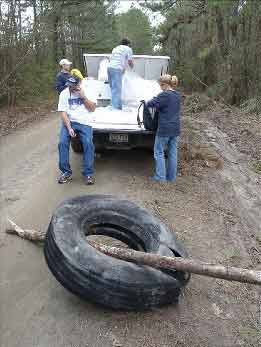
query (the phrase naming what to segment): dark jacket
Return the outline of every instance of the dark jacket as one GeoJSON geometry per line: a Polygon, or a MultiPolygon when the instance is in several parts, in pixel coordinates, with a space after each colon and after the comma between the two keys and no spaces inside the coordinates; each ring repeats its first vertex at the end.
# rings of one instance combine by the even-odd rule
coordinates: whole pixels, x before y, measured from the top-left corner
{"type": "Polygon", "coordinates": [[[181,97],[180,93],[174,90],[168,90],[160,93],[158,96],[147,102],[147,107],[155,107],[159,112],[157,135],[162,136],[176,136],[180,135],[180,115],[181,101],[181,97]]]}
{"type": "Polygon", "coordinates": [[[56,75],[56,82],[55,86],[56,90],[60,93],[66,88],[66,85],[65,85],[69,77],[71,77],[71,75],[70,73],[66,73],[62,71],[60,72],[56,75]]]}

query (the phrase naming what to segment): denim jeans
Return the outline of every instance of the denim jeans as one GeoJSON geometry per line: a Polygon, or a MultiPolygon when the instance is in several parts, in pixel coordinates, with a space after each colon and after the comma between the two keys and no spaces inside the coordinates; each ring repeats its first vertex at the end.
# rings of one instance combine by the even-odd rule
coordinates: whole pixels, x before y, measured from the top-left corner
{"type": "Polygon", "coordinates": [[[122,109],[122,79],[123,73],[121,69],[108,68],[108,78],[111,90],[111,104],[114,108],[118,109],[122,109]]]}
{"type": "MultiPolygon", "coordinates": [[[[80,138],[83,148],[83,169],[82,174],[85,176],[93,176],[94,171],[93,167],[94,159],[93,131],[92,127],[75,122],[71,122],[71,127],[79,134],[80,138]]],[[[67,128],[64,124],[62,124],[60,133],[59,146],[58,144],[59,154],[59,168],[62,173],[72,174],[72,172],[69,161],[69,153],[71,137],[67,128]]]]}
{"type": "Polygon", "coordinates": [[[177,170],[177,136],[161,136],[155,135],[154,151],[155,167],[155,172],[154,179],[160,181],[170,181],[174,182],[176,180],[177,170]],[[167,150],[167,161],[165,158],[164,150],[167,150]]]}

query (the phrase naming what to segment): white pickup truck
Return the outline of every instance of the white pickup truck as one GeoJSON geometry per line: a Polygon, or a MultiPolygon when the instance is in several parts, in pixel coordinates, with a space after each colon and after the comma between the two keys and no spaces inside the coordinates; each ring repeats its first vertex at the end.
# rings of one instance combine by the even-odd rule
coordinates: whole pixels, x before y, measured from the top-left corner
{"type": "MultiPolygon", "coordinates": [[[[140,126],[137,121],[137,113],[140,100],[147,100],[158,94],[160,90],[159,86],[156,81],[163,74],[168,72],[169,57],[163,56],[133,55],[134,65],[134,69],[130,72],[127,71],[123,79],[123,89],[122,93],[123,103],[123,110],[115,110],[110,107],[111,95],[109,84],[106,77],[106,60],[109,60],[110,54],[84,54],[84,62],[87,78],[83,80],[84,88],[88,88],[91,93],[96,100],[97,104],[97,108],[93,114],[93,127],[95,150],[98,152],[108,149],[152,148],[154,141],[154,133],[145,129],[142,124],[140,126]]],[[[75,152],[82,152],[82,147],[79,137],[72,138],[72,147],[75,152]]]]}

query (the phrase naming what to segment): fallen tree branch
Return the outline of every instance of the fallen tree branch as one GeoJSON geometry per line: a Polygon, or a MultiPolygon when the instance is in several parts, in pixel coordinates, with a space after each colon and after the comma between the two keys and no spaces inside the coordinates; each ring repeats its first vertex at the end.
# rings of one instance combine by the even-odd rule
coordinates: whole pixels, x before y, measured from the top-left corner
{"type": "Polygon", "coordinates": [[[6,233],[11,234],[17,235],[21,237],[22,238],[35,242],[43,242],[45,238],[46,233],[40,232],[41,231],[31,230],[25,229],[25,230],[20,227],[15,223],[12,220],[8,219],[9,223],[11,224],[11,228],[7,229],[6,228],[6,233]]]}
{"type": "Polygon", "coordinates": [[[240,282],[261,285],[261,271],[256,271],[252,270],[206,263],[194,260],[177,257],[171,257],[161,256],[154,254],[141,252],[129,249],[111,247],[91,242],[91,243],[96,249],[105,254],[120,259],[133,262],[142,265],[147,265],[156,268],[178,270],[192,273],[200,275],[223,279],[231,281],[238,281],[240,282]]]}
{"type": "MultiPolygon", "coordinates": [[[[88,242],[99,251],[107,255],[120,259],[136,263],[136,264],[149,266],[162,269],[173,269],[205,276],[246,283],[261,285],[261,271],[258,271],[227,266],[210,264],[191,259],[187,259],[179,257],[172,257],[160,256],[156,254],[148,253],[137,251],[131,249],[111,247],[91,241],[88,242]]],[[[35,242],[44,241],[46,233],[34,230],[24,230],[12,221],[13,220],[7,219],[11,225],[11,228],[6,230],[7,233],[17,235],[25,239],[35,242]]]]}

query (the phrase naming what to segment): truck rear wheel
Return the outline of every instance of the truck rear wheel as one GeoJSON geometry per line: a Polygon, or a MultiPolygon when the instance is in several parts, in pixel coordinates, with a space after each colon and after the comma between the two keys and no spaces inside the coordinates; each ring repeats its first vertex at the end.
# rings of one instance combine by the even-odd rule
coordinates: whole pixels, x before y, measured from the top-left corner
{"type": "Polygon", "coordinates": [[[83,148],[82,144],[80,140],[80,137],[77,135],[76,137],[71,139],[71,146],[74,152],[77,153],[83,153],[83,148]]]}

